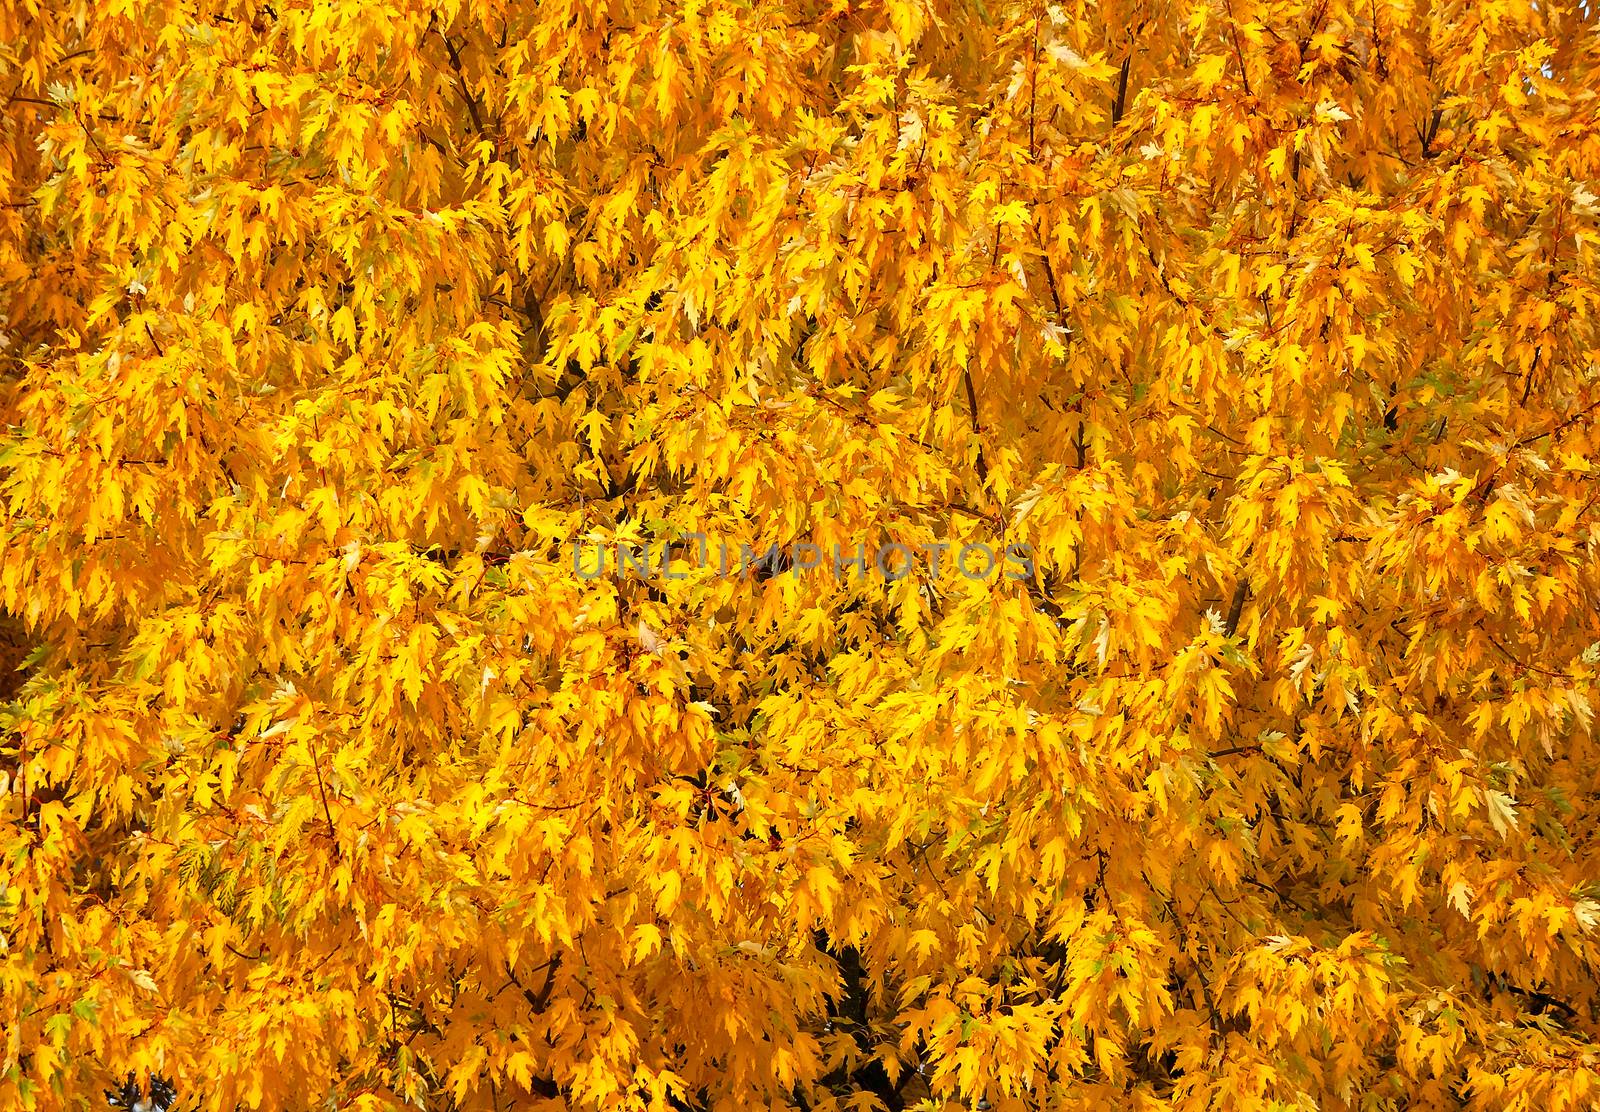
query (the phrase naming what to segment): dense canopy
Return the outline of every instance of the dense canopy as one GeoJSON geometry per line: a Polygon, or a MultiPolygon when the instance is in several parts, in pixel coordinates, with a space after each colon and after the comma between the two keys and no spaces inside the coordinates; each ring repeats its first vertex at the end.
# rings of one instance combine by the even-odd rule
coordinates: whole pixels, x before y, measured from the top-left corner
{"type": "Polygon", "coordinates": [[[1588,1109],[1600,1101],[1600,481],[1600,30],[1590,0],[440,0],[0,0],[0,1107],[100,1109],[129,1075],[199,1109],[1168,1110],[1588,1109]]]}

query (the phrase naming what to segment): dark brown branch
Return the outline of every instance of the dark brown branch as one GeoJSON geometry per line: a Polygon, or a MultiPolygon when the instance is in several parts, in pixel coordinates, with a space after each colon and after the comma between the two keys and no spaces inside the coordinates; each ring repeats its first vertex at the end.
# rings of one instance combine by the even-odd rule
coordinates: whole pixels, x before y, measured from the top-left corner
{"type": "Polygon", "coordinates": [[[981,485],[987,485],[988,468],[984,455],[982,439],[983,432],[979,415],[978,403],[970,367],[963,367],[963,375],[966,396],[969,407],[973,431],[978,440],[978,451],[976,465],[981,485]]]}
{"type": "Polygon", "coordinates": [[[1131,51],[1121,64],[1116,95],[1113,106],[1111,122],[1113,129],[1119,124],[1124,114],[1131,62],[1131,51]]]}
{"type": "Polygon", "coordinates": [[[1250,589],[1248,577],[1241,576],[1234,592],[1225,621],[1225,635],[1231,637],[1235,635],[1245,601],[1250,589]]]}
{"type": "Polygon", "coordinates": [[[1245,94],[1253,98],[1254,95],[1249,81],[1247,69],[1240,45],[1237,27],[1232,10],[1231,0],[1227,0],[1225,4],[1229,21],[1229,29],[1235,53],[1240,69],[1240,74],[1245,94]]]}
{"type": "Polygon", "coordinates": [[[319,789],[321,803],[329,836],[332,843],[334,858],[337,862],[342,856],[341,850],[337,837],[336,829],[332,821],[326,786],[320,765],[320,758],[317,752],[315,741],[308,739],[308,744],[311,751],[314,769],[319,789]]]}
{"type": "Polygon", "coordinates": [[[487,138],[483,123],[481,107],[476,97],[471,91],[466,78],[458,50],[441,29],[435,26],[434,30],[445,46],[462,95],[465,101],[475,131],[483,138],[487,138]]]}
{"type": "Polygon", "coordinates": [[[1593,403],[1550,428],[1544,432],[1533,434],[1515,442],[1513,447],[1520,448],[1545,437],[1551,437],[1564,430],[1596,409],[1600,407],[1600,400],[1593,403]]]}

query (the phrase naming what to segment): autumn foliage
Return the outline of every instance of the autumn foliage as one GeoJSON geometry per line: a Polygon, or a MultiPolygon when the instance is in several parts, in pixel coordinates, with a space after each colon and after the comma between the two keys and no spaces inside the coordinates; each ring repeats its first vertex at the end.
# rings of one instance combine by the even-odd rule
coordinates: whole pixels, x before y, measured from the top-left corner
{"type": "Polygon", "coordinates": [[[0,1108],[103,1109],[106,1088],[161,1077],[187,1109],[599,1109],[1574,1110],[1600,1106],[1600,326],[1600,37],[1593,0],[955,0],[0,0],[0,1108]],[[772,562],[725,572],[694,557],[695,536],[755,549],[918,552],[907,575],[772,562]],[[575,571],[573,546],[670,546],[670,577],[575,571]],[[1028,574],[959,575],[927,558],[968,544],[1027,546],[1028,574]]]}

